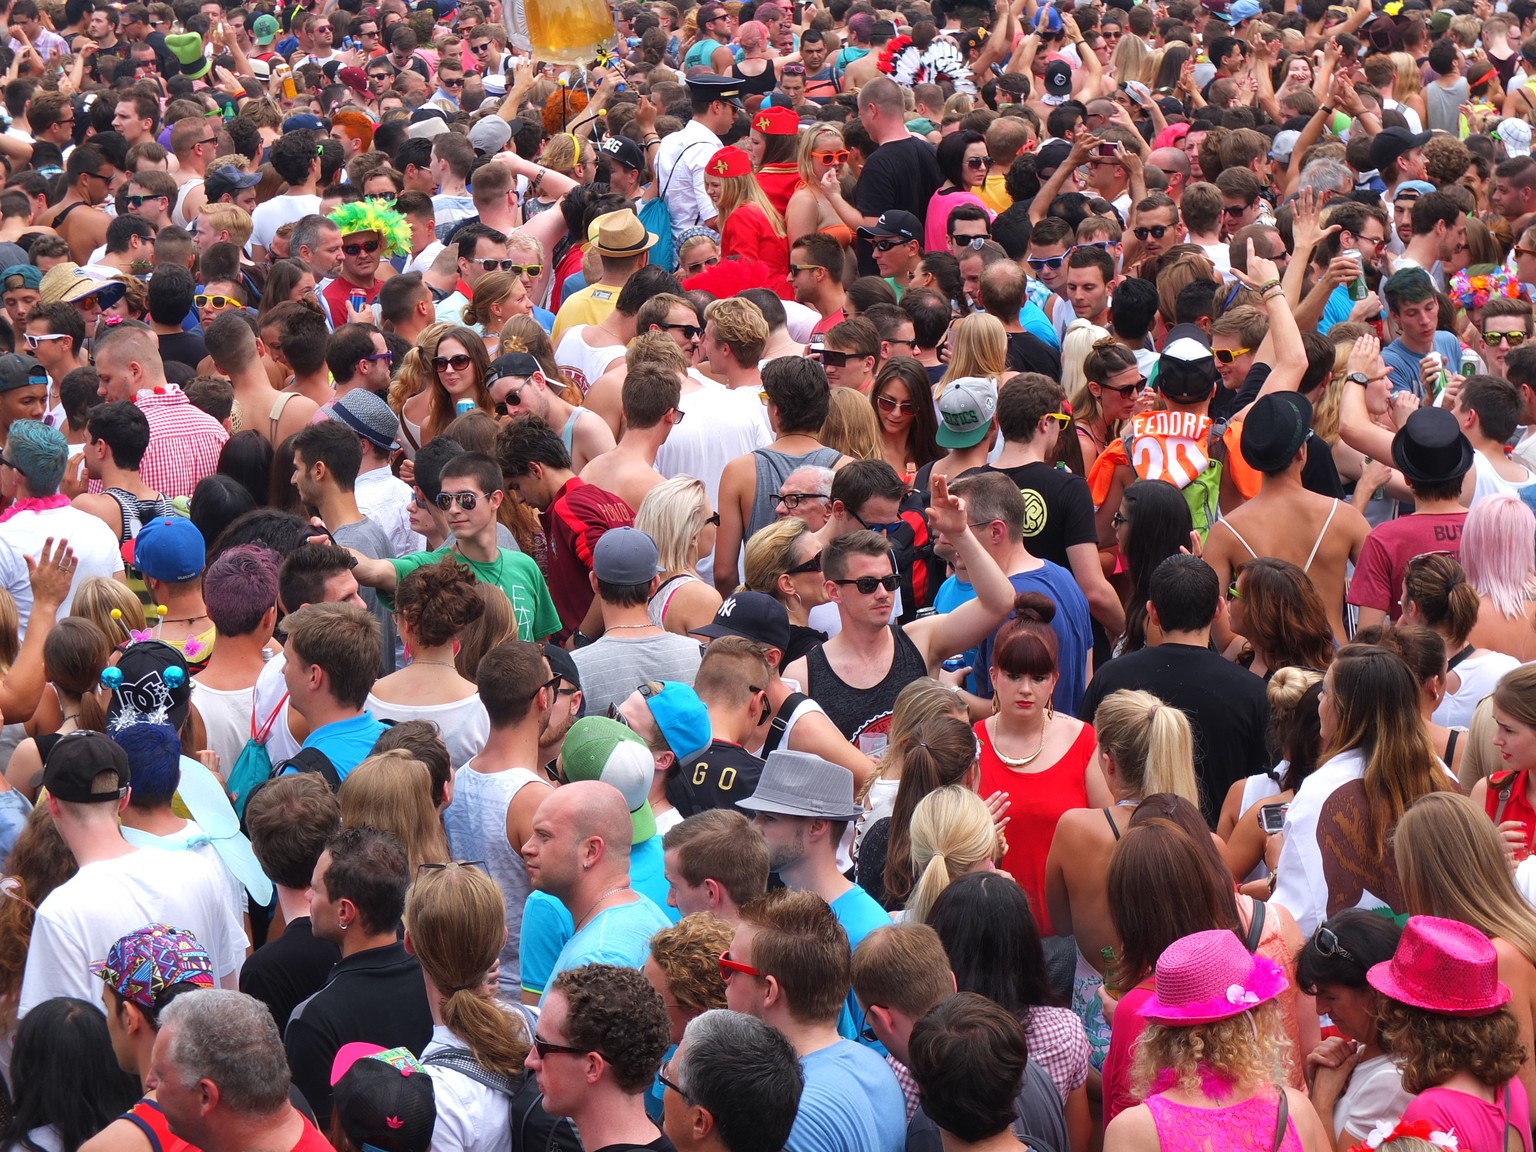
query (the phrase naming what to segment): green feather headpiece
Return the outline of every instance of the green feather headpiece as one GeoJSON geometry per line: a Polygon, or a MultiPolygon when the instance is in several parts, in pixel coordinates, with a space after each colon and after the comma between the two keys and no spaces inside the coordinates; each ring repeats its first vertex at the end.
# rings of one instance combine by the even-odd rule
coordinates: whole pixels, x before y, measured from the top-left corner
{"type": "Polygon", "coordinates": [[[367,199],[339,206],[328,217],[338,228],[343,238],[353,234],[373,232],[379,236],[388,255],[409,255],[411,242],[409,225],[401,213],[367,199]]]}

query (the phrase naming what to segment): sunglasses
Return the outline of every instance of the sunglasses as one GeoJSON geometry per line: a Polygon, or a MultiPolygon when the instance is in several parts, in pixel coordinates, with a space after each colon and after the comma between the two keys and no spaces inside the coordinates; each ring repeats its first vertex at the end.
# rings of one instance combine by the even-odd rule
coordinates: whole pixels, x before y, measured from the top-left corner
{"type": "Polygon", "coordinates": [[[385,205],[393,205],[396,199],[396,193],[392,192],[375,192],[377,193],[366,194],[365,199],[377,203],[385,205]]]}
{"type": "Polygon", "coordinates": [[[471,51],[477,55],[482,55],[488,53],[491,46],[489,41],[481,44],[471,44],[471,51]]]}
{"type": "Polygon", "coordinates": [[[1234,217],[1240,215],[1246,211],[1253,205],[1254,201],[1250,200],[1244,204],[1236,206],[1224,205],[1222,209],[1223,214],[1229,217],[1234,217]]]}
{"type": "Polygon", "coordinates": [[[462,372],[469,368],[472,363],[472,358],[466,354],[460,354],[449,357],[440,356],[432,358],[430,362],[436,371],[440,373],[447,367],[457,372],[462,372]]]}
{"type": "Polygon", "coordinates": [[[766,974],[750,965],[732,958],[729,950],[721,953],[718,961],[723,981],[729,981],[734,973],[762,978],[766,974]]]}
{"type": "Polygon", "coordinates": [[[1072,422],[1072,417],[1070,413],[1058,412],[1046,413],[1043,419],[1049,419],[1057,422],[1060,428],[1064,430],[1072,422]]]}
{"type": "Polygon", "coordinates": [[[692,275],[701,272],[704,268],[717,266],[721,258],[717,255],[698,262],[687,264],[685,267],[688,274],[692,275]]]}
{"type": "Polygon", "coordinates": [[[487,867],[486,860],[458,860],[445,862],[421,862],[417,867],[418,876],[427,872],[445,870],[451,867],[470,867],[485,871],[487,867]]]}
{"type": "Polygon", "coordinates": [[[806,75],[806,69],[803,64],[793,63],[782,65],[780,72],[781,75],[789,75],[802,76],[806,75]]]}
{"type": "Polygon", "coordinates": [[[913,413],[916,409],[915,403],[908,401],[899,401],[887,395],[881,395],[877,397],[876,402],[880,409],[893,414],[902,415],[913,413]]]}
{"type": "Polygon", "coordinates": [[[529,278],[537,278],[543,271],[543,264],[535,264],[525,265],[508,262],[503,269],[517,276],[525,276],[529,278]]]}
{"type": "Polygon", "coordinates": [[[857,353],[835,351],[828,349],[823,349],[814,354],[819,356],[826,367],[845,367],[850,359],[859,358],[857,353]]]}
{"type": "Polygon", "coordinates": [[[345,255],[355,257],[365,253],[374,254],[378,252],[381,246],[380,241],[370,241],[361,243],[343,244],[343,251],[345,255]]]}
{"type": "Polygon", "coordinates": [[[136,208],[140,208],[147,202],[157,200],[166,200],[164,196],[132,194],[124,197],[125,202],[129,207],[136,208]]]}
{"type": "Polygon", "coordinates": [[[25,344],[31,350],[37,350],[41,343],[49,341],[60,340],[67,338],[67,334],[52,334],[34,335],[29,333],[24,335],[25,344]]]}
{"type": "Polygon", "coordinates": [[[535,1033],[532,1039],[532,1046],[541,1060],[547,1059],[549,1055],[560,1053],[585,1055],[591,1050],[574,1046],[557,1044],[544,1040],[535,1033]]]}
{"type": "Polygon", "coordinates": [[[452,79],[440,76],[439,81],[440,86],[446,89],[455,88],[463,88],[465,81],[463,77],[452,79]]]}
{"type": "Polygon", "coordinates": [[[1162,239],[1169,230],[1170,226],[1158,225],[1133,228],[1134,235],[1140,240],[1144,241],[1149,238],[1162,239]]]}
{"type": "Polygon", "coordinates": [[[991,157],[967,157],[964,162],[966,167],[973,170],[979,170],[990,169],[995,165],[991,157]]]}
{"type": "Polygon", "coordinates": [[[88,177],[100,180],[109,184],[115,177],[115,173],[107,174],[103,174],[89,171],[82,174],[88,177]]]}
{"type": "Polygon", "coordinates": [[[497,271],[511,271],[516,265],[509,259],[479,259],[472,262],[478,264],[486,273],[497,271]]]}
{"type": "Polygon", "coordinates": [[[1068,249],[1063,255],[1047,258],[1028,258],[1027,262],[1031,269],[1037,272],[1044,270],[1059,270],[1071,254],[1072,249],[1068,249]]]}
{"type": "Polygon", "coordinates": [[[1118,528],[1130,524],[1130,519],[1118,511],[1112,515],[1111,523],[1113,528],[1118,528]]]}
{"type": "Polygon", "coordinates": [[[855,586],[858,592],[864,595],[873,594],[877,588],[882,588],[887,591],[896,591],[900,584],[900,576],[895,572],[882,577],[866,576],[850,579],[833,580],[833,583],[839,586],[855,586]]]}
{"type": "Polygon", "coordinates": [[[671,1060],[667,1060],[660,1068],[657,1073],[657,1079],[664,1087],[686,1098],[687,1095],[684,1090],[676,1081],[671,1078],[671,1060]]]}
{"type": "Polygon", "coordinates": [[[213,307],[218,308],[243,307],[242,303],[236,299],[222,295],[196,294],[194,298],[195,306],[199,308],[213,307]]]}
{"type": "Polygon", "coordinates": [[[905,239],[897,238],[891,238],[872,241],[872,247],[879,252],[887,252],[895,248],[903,246],[911,242],[905,239]]]}
{"type": "Polygon", "coordinates": [[[1213,353],[1218,362],[1224,365],[1231,365],[1240,357],[1253,351],[1247,347],[1237,349],[1213,349],[1213,353]]]}
{"type": "Polygon", "coordinates": [[[990,238],[989,232],[975,235],[965,235],[949,234],[949,242],[974,250],[980,250],[990,238]]]}
{"type": "Polygon", "coordinates": [[[692,341],[701,338],[704,329],[700,326],[685,324],[669,324],[662,324],[663,330],[681,332],[687,340],[692,341]]]}
{"type": "Polygon", "coordinates": [[[802,271],[818,269],[825,267],[817,264],[799,264],[791,263],[788,267],[790,277],[797,275],[802,271]]]}
{"type": "Polygon", "coordinates": [[[1485,345],[1494,346],[1504,343],[1511,347],[1518,347],[1526,341],[1526,333],[1518,331],[1510,332],[1483,332],[1482,337],[1485,345]]]}
{"type": "Polygon", "coordinates": [[[782,494],[773,492],[770,496],[770,504],[775,505],[781,502],[792,511],[797,510],[801,503],[808,500],[819,500],[830,499],[830,494],[812,493],[801,494],[797,493],[782,494]]]}
{"type": "Polygon", "coordinates": [[[456,503],[460,510],[473,511],[484,494],[468,491],[453,493],[441,492],[435,497],[434,502],[441,511],[449,511],[456,503]]]}
{"type": "Polygon", "coordinates": [[[1146,377],[1141,377],[1136,383],[1119,386],[1114,386],[1107,384],[1099,384],[1101,391],[1111,392],[1117,394],[1123,399],[1130,399],[1146,385],[1146,377]]]}
{"type": "Polygon", "coordinates": [[[1320,925],[1313,934],[1312,942],[1319,954],[1326,958],[1331,958],[1337,956],[1349,961],[1356,962],[1352,954],[1341,945],[1335,932],[1325,926],[1320,925]]]}
{"type": "Polygon", "coordinates": [[[867,1044],[878,1043],[878,1037],[872,1025],[869,1024],[868,1017],[869,1009],[867,1006],[862,1014],[858,1030],[858,1039],[867,1044]]]}
{"type": "Polygon", "coordinates": [[[387,365],[392,365],[393,361],[393,353],[387,350],[382,352],[378,352],[360,357],[358,362],[381,362],[387,365]]]}

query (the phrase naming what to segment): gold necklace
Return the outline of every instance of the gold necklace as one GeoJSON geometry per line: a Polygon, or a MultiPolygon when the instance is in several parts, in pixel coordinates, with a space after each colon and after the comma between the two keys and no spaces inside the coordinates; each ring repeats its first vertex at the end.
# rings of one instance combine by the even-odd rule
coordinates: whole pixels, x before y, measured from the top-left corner
{"type": "Polygon", "coordinates": [[[1019,758],[1010,757],[1003,753],[994,734],[993,749],[999,760],[1007,767],[1016,768],[1028,766],[1042,755],[1046,734],[1046,729],[1042,728],[1040,744],[1035,753],[1025,757],[1019,758]]]}

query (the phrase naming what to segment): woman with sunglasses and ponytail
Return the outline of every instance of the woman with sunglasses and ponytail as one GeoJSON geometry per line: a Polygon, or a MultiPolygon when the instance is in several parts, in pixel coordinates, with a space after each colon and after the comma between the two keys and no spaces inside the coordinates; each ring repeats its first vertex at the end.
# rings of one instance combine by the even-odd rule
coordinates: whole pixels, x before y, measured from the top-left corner
{"type": "Polygon", "coordinates": [[[927,206],[924,251],[945,250],[948,242],[948,221],[951,210],[964,203],[984,208],[990,221],[994,214],[977,195],[993,165],[982,133],[969,130],[962,130],[943,137],[937,148],[937,160],[944,182],[931,198],[927,206]]]}
{"type": "Polygon", "coordinates": [[[846,250],[853,244],[854,232],[841,218],[829,198],[825,185],[829,172],[834,180],[841,180],[843,169],[850,157],[840,127],[834,124],[820,124],[800,134],[797,155],[800,184],[790,198],[785,213],[787,235],[793,240],[817,232],[828,234],[846,250]]]}
{"type": "Polygon", "coordinates": [[[1085,466],[1090,466],[1111,442],[1119,436],[1122,423],[1133,415],[1138,395],[1146,383],[1133,351],[1110,336],[1095,343],[1083,362],[1084,385],[1070,397],[1074,429],[1079,439],[1085,466]]]}
{"type": "Polygon", "coordinates": [[[757,261],[767,266],[767,286],[786,299],[794,298],[789,283],[789,243],[784,217],[768,198],[753,172],[750,157],[739,148],[729,145],[720,149],[705,164],[704,181],[707,194],[718,210],[721,257],[757,261]]]}
{"type": "Polygon", "coordinates": [[[496,967],[507,930],[501,890],[481,865],[452,862],[419,869],[407,895],[404,916],[406,947],[419,961],[434,1026],[432,1038],[422,1051],[421,1062],[433,1083],[437,1116],[430,1143],[434,1152],[510,1152],[514,1116],[529,1147],[560,1149],[580,1148],[567,1119],[549,1117],[539,1104],[535,1078],[523,1068],[533,1031],[523,1012],[505,1007],[495,999],[486,975],[496,967]]]}
{"type": "Polygon", "coordinates": [[[410,455],[444,430],[457,414],[457,404],[466,400],[487,414],[494,411],[494,401],[486,387],[489,358],[484,341],[472,329],[458,325],[432,325],[422,332],[417,344],[405,358],[390,398],[401,419],[403,437],[410,455]]]}

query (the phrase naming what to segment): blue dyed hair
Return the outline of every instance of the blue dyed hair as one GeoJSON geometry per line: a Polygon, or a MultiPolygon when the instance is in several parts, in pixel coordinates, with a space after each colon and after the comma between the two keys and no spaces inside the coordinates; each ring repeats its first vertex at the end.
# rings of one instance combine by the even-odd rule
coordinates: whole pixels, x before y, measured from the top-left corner
{"type": "Polygon", "coordinates": [[[52,496],[58,492],[67,461],[68,447],[65,437],[56,429],[35,420],[18,420],[11,424],[5,446],[6,458],[24,477],[33,496],[52,496]]]}
{"type": "Polygon", "coordinates": [[[112,737],[128,755],[131,767],[131,784],[130,805],[136,808],[156,807],[169,802],[179,784],[181,747],[176,729],[167,724],[138,723],[126,726],[112,732],[112,737]]]}

